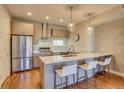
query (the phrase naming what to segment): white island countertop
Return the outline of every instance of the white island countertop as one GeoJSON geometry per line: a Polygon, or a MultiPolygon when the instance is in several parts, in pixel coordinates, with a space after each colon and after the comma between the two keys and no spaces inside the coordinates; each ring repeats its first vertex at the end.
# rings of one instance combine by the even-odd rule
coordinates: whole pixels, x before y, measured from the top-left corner
{"type": "Polygon", "coordinates": [[[64,57],[61,55],[47,56],[40,56],[41,61],[45,64],[50,64],[61,63],[71,61],[84,60],[82,59],[92,58],[104,56],[113,55],[110,53],[80,53],[78,54],[74,54],[78,56],[66,57],[64,57]]]}
{"type": "MultiPolygon", "coordinates": [[[[96,58],[108,56],[110,56],[113,54],[109,53],[90,53],[82,52],[84,53],[74,54],[78,56],[68,57],[63,57],[63,55],[46,56],[41,56],[39,57],[41,61],[41,66],[40,64],[41,68],[41,87],[45,89],[52,89],[54,88],[54,84],[55,83],[54,81],[55,79],[54,74],[55,76],[54,72],[55,68],[54,67],[61,65],[69,65],[74,64],[81,61],[78,60],[86,60],[90,58],[92,61],[92,57],[93,59],[96,58]]],[[[74,83],[72,79],[69,79],[68,81],[68,85],[70,85],[74,83]]],[[[60,78],[56,78],[56,82],[58,85],[61,81],[60,80],[60,78]]],[[[88,73],[88,77],[92,77],[92,71],[89,71],[88,73]]],[[[80,76],[84,75],[84,74],[81,70],[79,73],[80,76]]],[[[70,75],[69,78],[72,78],[70,75]]],[[[77,78],[74,79],[77,81],[77,78]]],[[[76,75],[75,76],[76,78],[76,75]]]]}

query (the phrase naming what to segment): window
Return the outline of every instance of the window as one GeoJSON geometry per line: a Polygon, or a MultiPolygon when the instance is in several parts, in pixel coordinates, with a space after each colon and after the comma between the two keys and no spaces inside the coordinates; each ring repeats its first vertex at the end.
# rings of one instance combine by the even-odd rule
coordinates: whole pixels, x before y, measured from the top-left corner
{"type": "Polygon", "coordinates": [[[64,45],[64,41],[62,40],[53,40],[53,46],[63,46],[64,45]]]}

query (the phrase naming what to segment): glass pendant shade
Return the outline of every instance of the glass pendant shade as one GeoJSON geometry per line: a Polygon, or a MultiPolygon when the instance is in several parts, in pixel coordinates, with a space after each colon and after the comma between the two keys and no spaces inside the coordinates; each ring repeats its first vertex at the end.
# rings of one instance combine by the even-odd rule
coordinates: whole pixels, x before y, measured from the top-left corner
{"type": "Polygon", "coordinates": [[[93,29],[92,28],[90,25],[88,28],[89,31],[93,29]]]}
{"type": "Polygon", "coordinates": [[[70,23],[67,25],[67,29],[71,32],[75,31],[76,29],[76,25],[74,23],[70,23]]]}

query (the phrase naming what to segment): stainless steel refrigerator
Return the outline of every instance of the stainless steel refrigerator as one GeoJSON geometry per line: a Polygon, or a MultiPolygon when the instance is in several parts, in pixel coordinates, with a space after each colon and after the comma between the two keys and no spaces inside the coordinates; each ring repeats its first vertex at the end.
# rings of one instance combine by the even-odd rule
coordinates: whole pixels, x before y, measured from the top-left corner
{"type": "Polygon", "coordinates": [[[12,44],[11,42],[12,46],[11,47],[12,51],[11,49],[12,53],[12,57],[10,58],[12,58],[11,63],[12,66],[11,67],[12,72],[21,71],[28,70],[32,69],[32,36],[17,35],[13,35],[11,36],[12,40],[11,38],[12,44]]]}

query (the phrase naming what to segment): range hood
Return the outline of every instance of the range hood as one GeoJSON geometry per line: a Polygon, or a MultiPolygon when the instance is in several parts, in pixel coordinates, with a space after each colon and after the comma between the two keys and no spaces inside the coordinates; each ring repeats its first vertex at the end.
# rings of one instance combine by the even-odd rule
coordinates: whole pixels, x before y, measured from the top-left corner
{"type": "Polygon", "coordinates": [[[47,23],[43,23],[41,24],[42,28],[42,35],[41,39],[48,39],[50,37],[48,29],[48,24],[47,23]]]}

